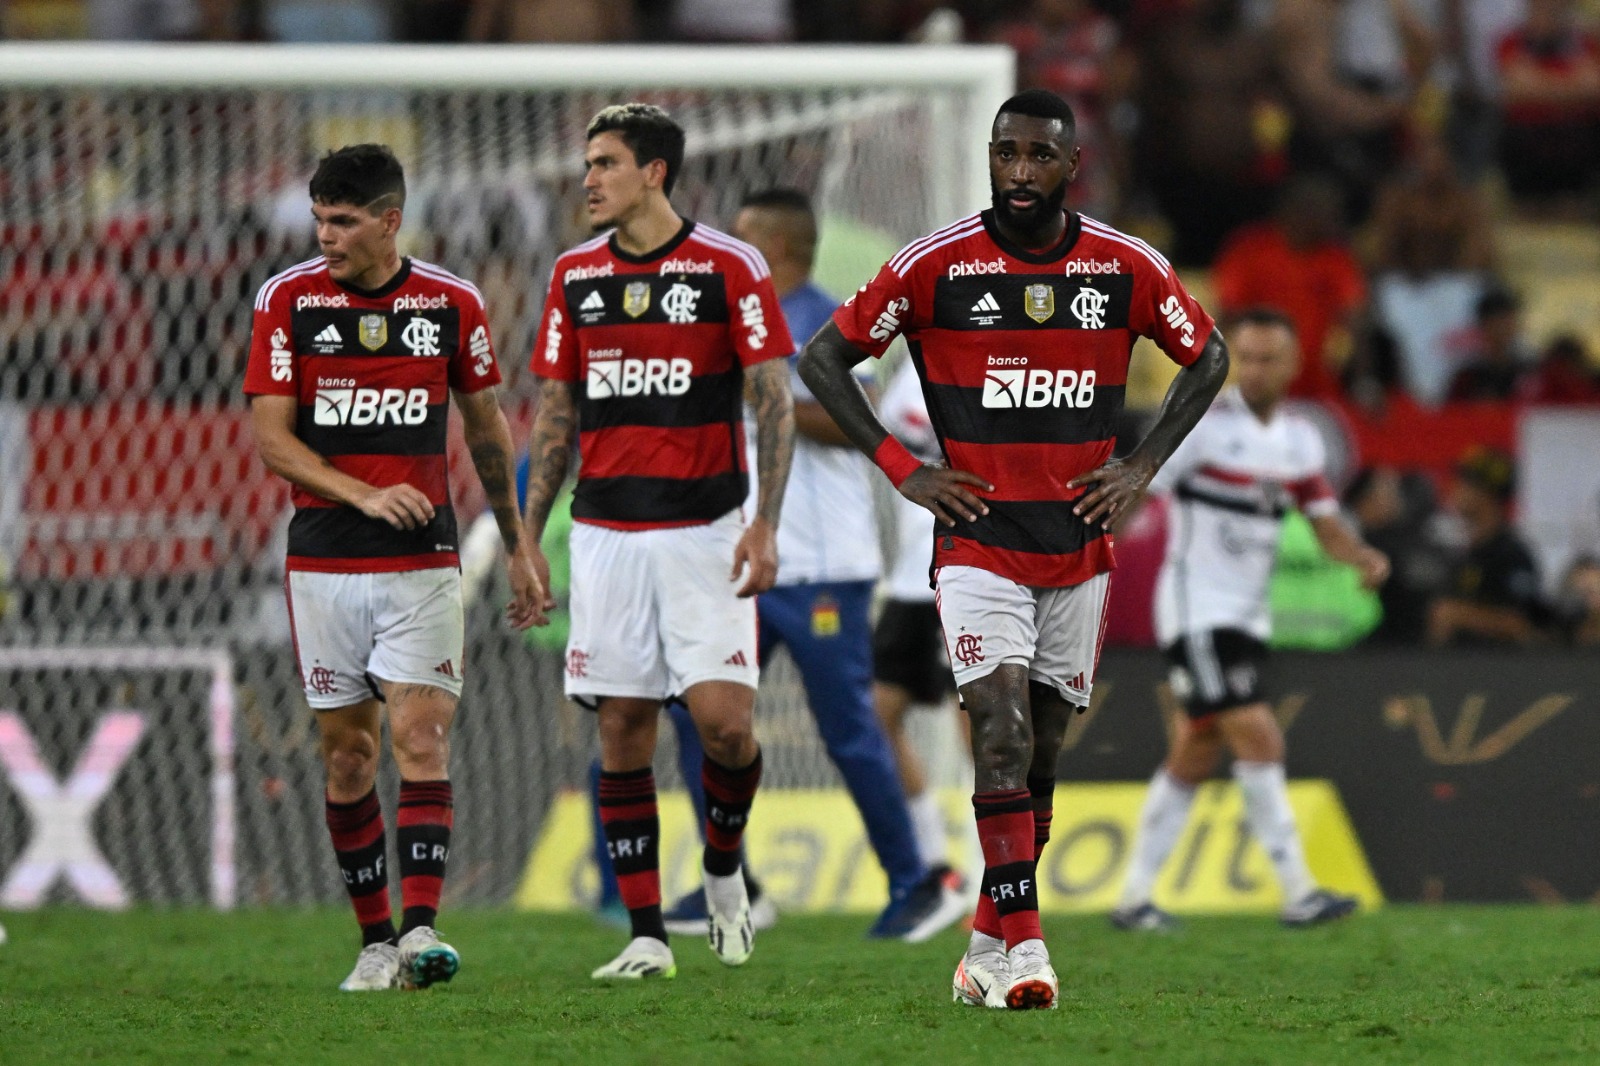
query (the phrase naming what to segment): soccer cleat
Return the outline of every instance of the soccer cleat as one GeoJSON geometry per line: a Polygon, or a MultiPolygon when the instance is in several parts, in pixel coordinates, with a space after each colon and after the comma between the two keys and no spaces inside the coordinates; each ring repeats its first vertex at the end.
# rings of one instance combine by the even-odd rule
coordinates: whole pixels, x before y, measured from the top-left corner
{"type": "Polygon", "coordinates": [[[737,874],[730,877],[716,879],[724,883],[720,891],[706,891],[708,917],[707,930],[710,946],[720,961],[729,966],[740,966],[747,961],[753,950],[754,927],[748,893],[743,881],[737,874]]]}
{"type": "MultiPolygon", "coordinates": [[[[665,926],[668,932],[675,935],[698,936],[708,935],[707,914],[704,889],[701,887],[684,894],[663,915],[665,926]]],[[[778,911],[770,897],[754,879],[747,879],[746,884],[754,932],[762,932],[777,925],[778,911]]]]}
{"type": "Polygon", "coordinates": [[[867,934],[870,938],[903,940],[912,943],[924,942],[962,918],[971,906],[958,876],[952,878],[947,867],[935,867],[908,894],[898,900],[892,900],[867,934]]]}
{"type": "Polygon", "coordinates": [[[460,965],[459,955],[453,947],[441,941],[436,930],[426,926],[420,926],[404,934],[399,940],[399,960],[400,986],[409,989],[424,989],[436,983],[448,983],[456,974],[460,965]]]}
{"type": "Polygon", "coordinates": [[[1303,928],[1331,922],[1348,916],[1357,909],[1358,901],[1353,897],[1339,894],[1318,887],[1295,903],[1285,908],[1281,914],[1281,921],[1286,927],[1303,928]]]}
{"type": "Polygon", "coordinates": [[[591,979],[599,981],[624,980],[630,981],[656,977],[670,979],[676,976],[675,961],[670,946],[655,937],[637,937],[632,940],[616,958],[609,963],[594,970],[591,974],[591,979]]]}
{"type": "Polygon", "coordinates": [[[953,981],[953,1001],[971,1006],[1005,1009],[1006,1005],[1005,994],[1010,982],[1010,965],[1003,941],[975,932],[967,951],[958,964],[953,981]]]}
{"type": "Polygon", "coordinates": [[[1148,901],[1135,906],[1119,907],[1110,912],[1109,919],[1114,928],[1126,931],[1138,931],[1160,933],[1169,933],[1177,930],[1181,925],[1174,916],[1148,901]]]}
{"type": "Polygon", "coordinates": [[[1005,994],[1005,1004],[1010,1009],[1053,1009],[1057,1007],[1058,991],[1058,980],[1049,959],[1048,952],[1042,940],[1030,939],[1009,950],[1010,982],[1005,994]]]}
{"type": "Polygon", "coordinates": [[[339,986],[341,991],[354,992],[388,990],[398,986],[400,963],[400,951],[395,945],[384,942],[369,945],[363,948],[351,973],[339,986]]]}

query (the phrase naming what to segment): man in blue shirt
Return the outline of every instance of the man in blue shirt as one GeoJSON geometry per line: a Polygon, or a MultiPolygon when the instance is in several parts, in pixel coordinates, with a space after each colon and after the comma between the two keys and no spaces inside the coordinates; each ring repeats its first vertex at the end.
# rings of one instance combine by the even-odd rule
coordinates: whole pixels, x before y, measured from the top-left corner
{"type": "MultiPolygon", "coordinates": [[[[763,664],[780,644],[787,648],[799,671],[824,745],[858,807],[871,843],[889,879],[890,902],[868,935],[921,941],[965,915],[968,901],[943,871],[932,871],[922,860],[893,753],[876,714],[872,693],[871,598],[881,568],[870,462],[854,448],[793,370],[797,358],[790,356],[797,437],[778,538],[779,572],[776,586],[759,598],[759,649],[763,664]]],[[[745,199],[731,233],[755,247],[766,257],[789,331],[799,345],[829,320],[839,303],[810,281],[817,238],[817,221],[805,194],[791,189],[771,189],[745,199]]],[[[694,892],[667,914],[672,931],[704,929],[704,899],[694,892]]],[[[701,778],[680,753],[691,791],[701,778]]],[[[680,747],[694,742],[694,729],[679,729],[680,747]]],[[[861,380],[871,390],[870,371],[861,380]]]]}

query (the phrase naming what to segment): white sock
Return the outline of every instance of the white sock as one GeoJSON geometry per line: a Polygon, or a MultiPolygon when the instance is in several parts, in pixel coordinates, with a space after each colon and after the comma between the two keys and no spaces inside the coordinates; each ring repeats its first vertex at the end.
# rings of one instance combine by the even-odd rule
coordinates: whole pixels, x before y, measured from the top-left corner
{"type": "Polygon", "coordinates": [[[1283,763],[1239,762],[1234,763],[1233,773],[1242,793],[1250,827],[1273,863],[1287,905],[1299,901],[1316,887],[1306,862],[1294,815],[1289,803],[1283,763]]]}
{"type": "Polygon", "coordinates": [[[1142,810],[1125,882],[1118,906],[1122,908],[1136,907],[1150,902],[1155,883],[1167,859],[1183,832],[1195,797],[1195,790],[1172,777],[1163,767],[1152,778],[1142,810]]]}
{"type": "Polygon", "coordinates": [[[704,872],[704,884],[708,907],[721,915],[730,915],[736,911],[741,901],[746,899],[746,888],[741,870],[727,876],[718,876],[704,872]]]}
{"type": "Polygon", "coordinates": [[[924,866],[933,867],[947,862],[947,851],[946,829],[942,810],[933,791],[926,789],[915,797],[908,797],[907,802],[917,847],[924,866]]]}

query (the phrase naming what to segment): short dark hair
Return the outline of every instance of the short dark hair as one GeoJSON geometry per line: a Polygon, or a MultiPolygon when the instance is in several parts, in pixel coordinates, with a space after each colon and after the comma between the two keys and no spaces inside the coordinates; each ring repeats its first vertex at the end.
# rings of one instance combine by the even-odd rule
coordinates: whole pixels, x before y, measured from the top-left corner
{"type": "Polygon", "coordinates": [[[740,209],[768,210],[789,216],[789,234],[794,240],[795,246],[790,250],[792,256],[809,269],[814,262],[818,233],[817,221],[809,196],[802,191],[791,187],[773,187],[752,192],[741,201],[740,209]]]}
{"type": "Polygon", "coordinates": [[[1298,331],[1293,321],[1286,312],[1276,307],[1268,305],[1255,305],[1242,310],[1231,316],[1229,320],[1230,327],[1248,325],[1262,327],[1279,327],[1288,331],[1291,336],[1298,340],[1298,331]]]}
{"type": "Polygon", "coordinates": [[[1475,306],[1475,317],[1479,321],[1505,314],[1515,313],[1520,310],[1521,301],[1515,292],[1504,286],[1496,284],[1491,286],[1480,295],[1475,306]]]}
{"type": "Polygon", "coordinates": [[[1061,121],[1067,141],[1071,141],[1075,135],[1075,115],[1069,103],[1059,95],[1046,90],[1030,89],[1016,94],[1004,102],[997,111],[995,121],[1002,115],[1008,114],[1061,121]]]}
{"type": "Polygon", "coordinates": [[[380,205],[380,209],[405,206],[406,191],[403,168],[390,148],[383,144],[366,143],[346,146],[330,152],[321,159],[309,183],[310,195],[313,201],[326,204],[349,204],[362,207],[373,206],[381,200],[390,200],[380,205]]]}
{"type": "Polygon", "coordinates": [[[586,141],[603,133],[615,131],[633,154],[636,162],[641,167],[656,160],[664,161],[666,169],[662,192],[670,196],[682,165],[685,148],[685,132],[662,107],[638,102],[609,106],[597,113],[587,126],[586,141]]]}

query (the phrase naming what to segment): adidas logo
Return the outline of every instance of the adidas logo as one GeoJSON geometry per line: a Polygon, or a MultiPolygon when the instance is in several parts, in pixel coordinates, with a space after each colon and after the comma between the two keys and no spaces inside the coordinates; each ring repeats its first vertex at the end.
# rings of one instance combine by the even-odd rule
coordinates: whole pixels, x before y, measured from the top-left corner
{"type": "Polygon", "coordinates": [[[334,325],[331,324],[314,337],[314,343],[327,344],[342,344],[342,337],[334,325]]]}
{"type": "Polygon", "coordinates": [[[604,303],[599,290],[594,290],[590,294],[580,305],[580,311],[596,311],[604,309],[604,303]]]}
{"type": "Polygon", "coordinates": [[[435,672],[449,678],[456,679],[456,673],[453,664],[450,660],[445,660],[433,669],[435,672]]]}
{"type": "Polygon", "coordinates": [[[972,306],[972,311],[979,313],[990,313],[999,312],[1001,308],[998,302],[991,292],[986,292],[978,302],[972,306]]]}
{"type": "Polygon", "coordinates": [[[725,665],[745,666],[748,665],[748,661],[741,650],[736,652],[724,661],[725,665]]]}

